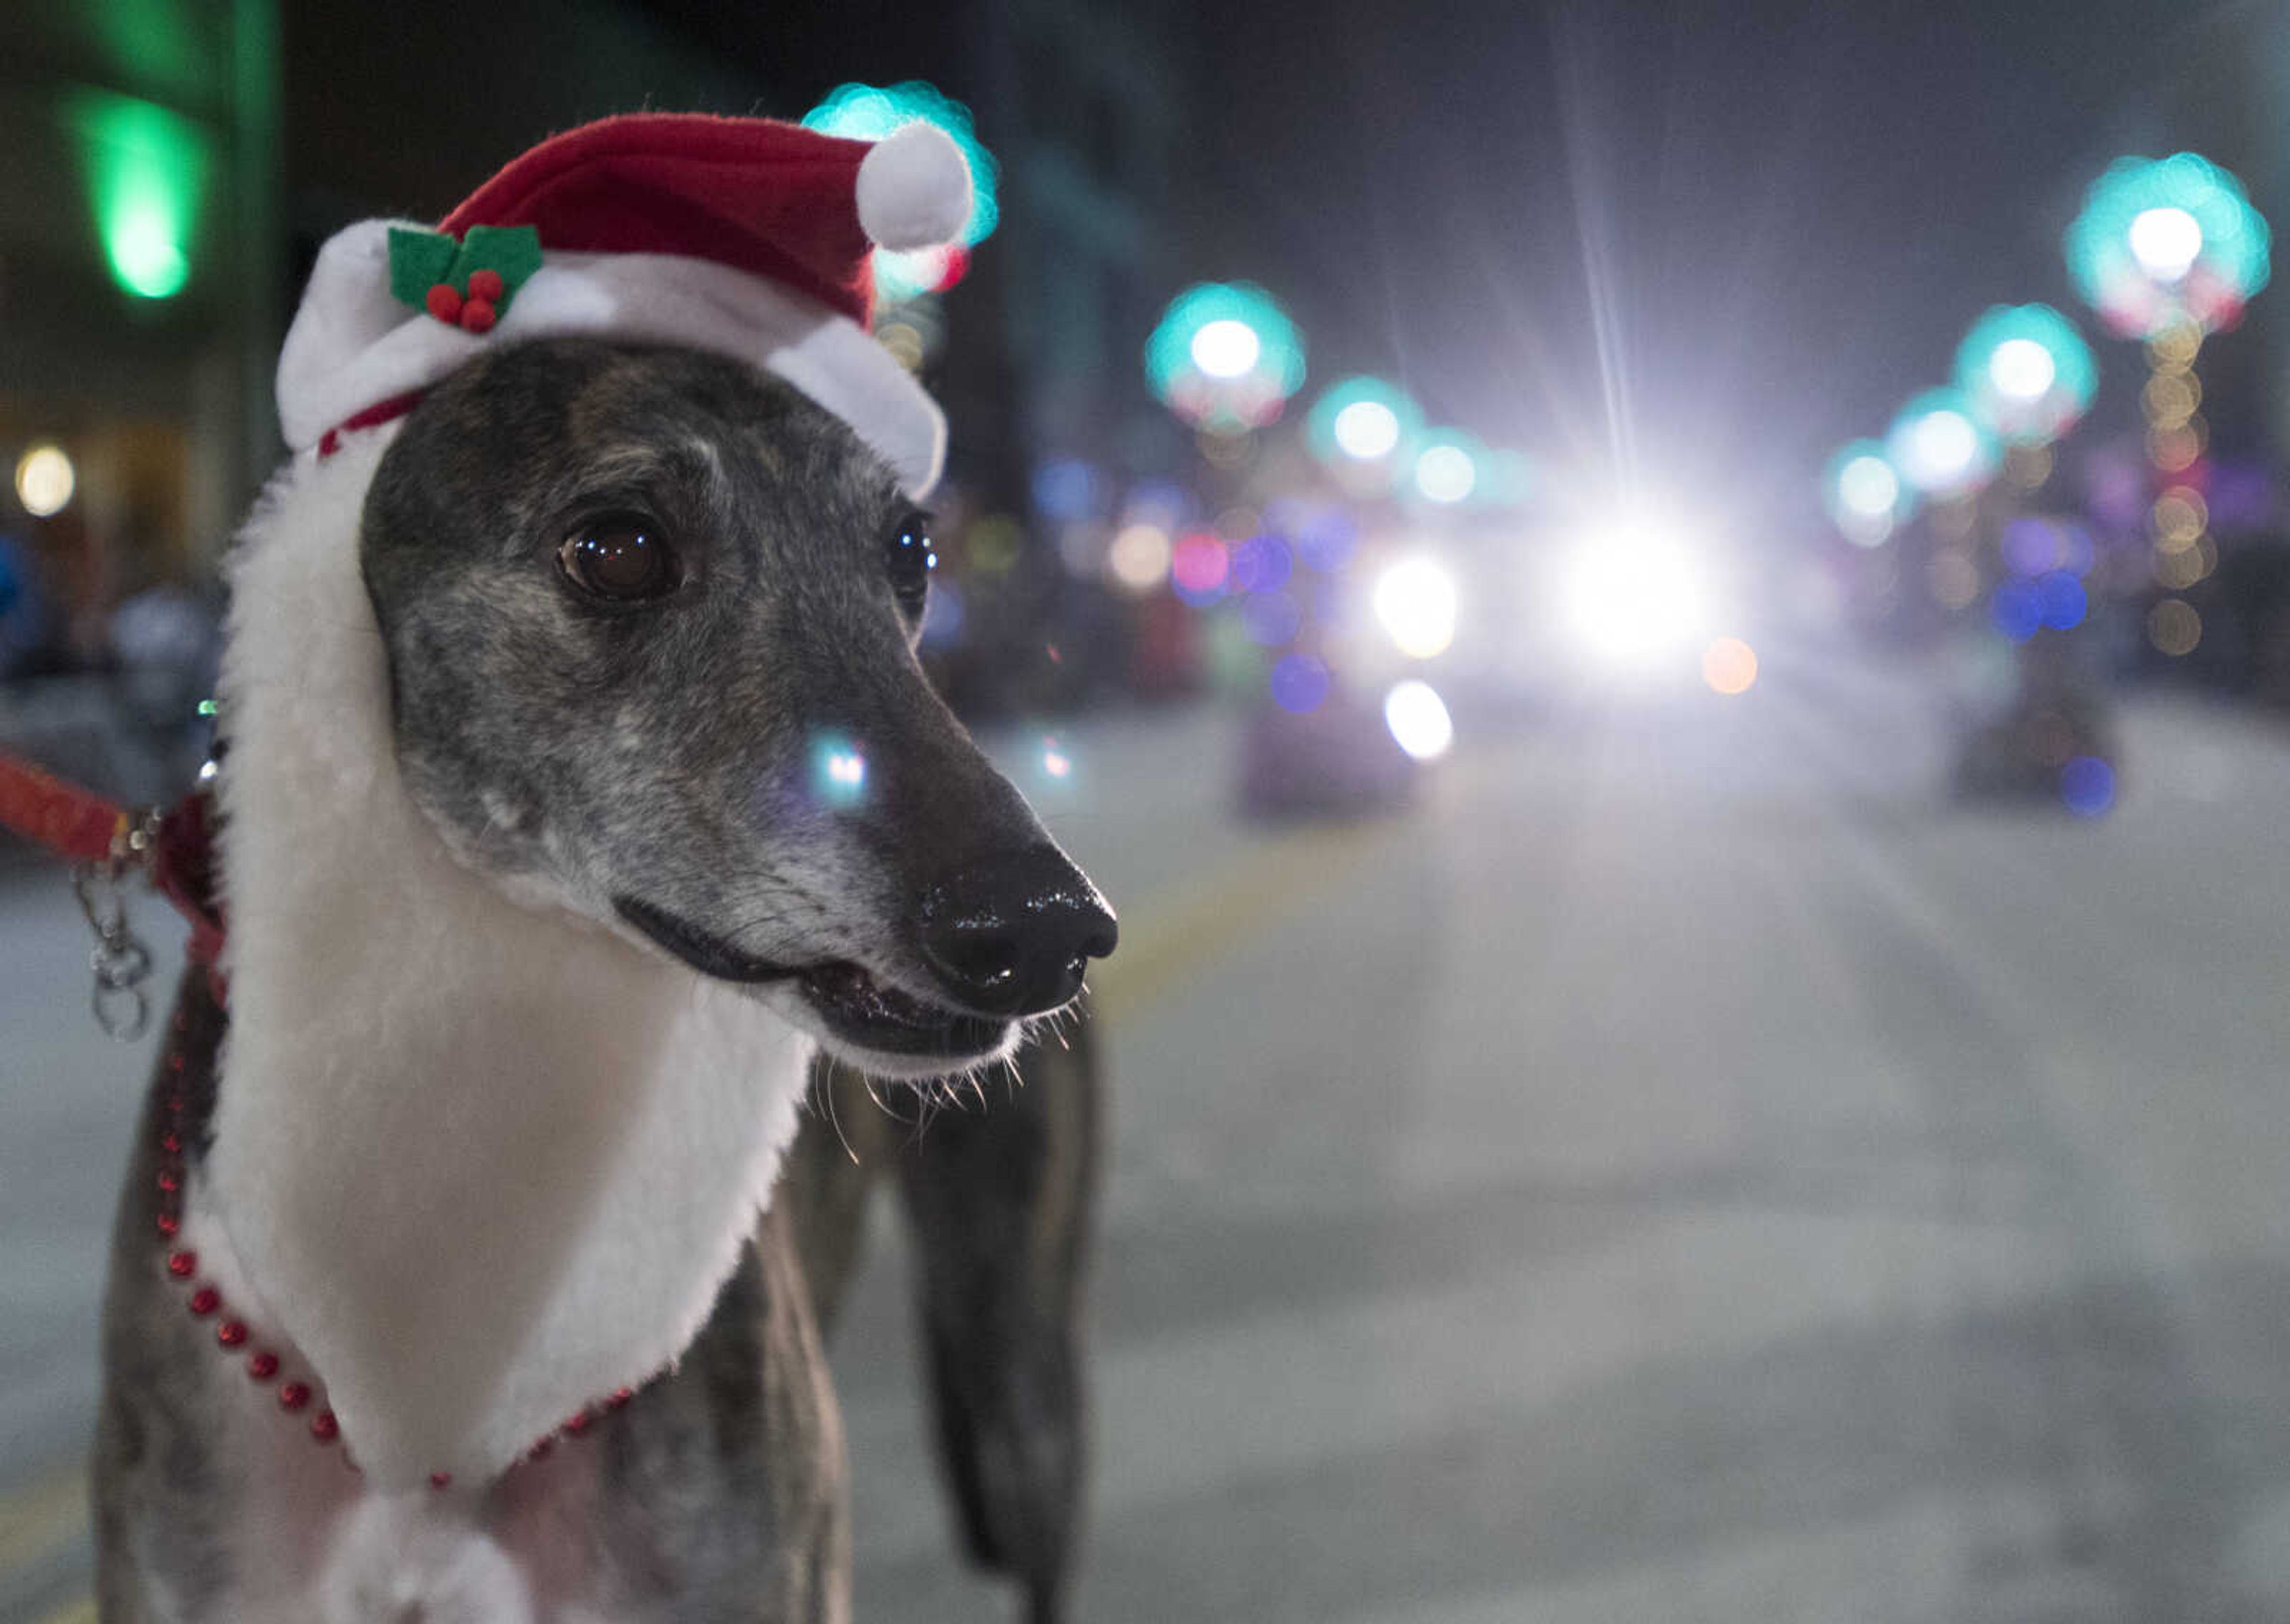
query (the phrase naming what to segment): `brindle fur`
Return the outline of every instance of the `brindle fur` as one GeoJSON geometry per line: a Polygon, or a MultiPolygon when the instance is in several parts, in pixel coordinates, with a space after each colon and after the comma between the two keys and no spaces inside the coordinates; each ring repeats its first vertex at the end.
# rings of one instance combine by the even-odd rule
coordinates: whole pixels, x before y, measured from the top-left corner
{"type": "MultiPolygon", "coordinates": [[[[844,426],[778,380],[719,358],[653,347],[567,339],[530,343],[473,363],[415,410],[382,463],[366,502],[362,562],[389,660],[398,756],[412,794],[474,868],[602,918],[629,892],[725,930],[757,953],[911,959],[910,900],[939,873],[1032,820],[924,683],[882,572],[879,537],[906,510],[886,469],[844,426]],[[623,505],[663,517],[709,589],[639,635],[630,616],[580,602],[536,567],[572,517],[623,505]],[[868,810],[827,828],[791,787],[821,727],[861,732],[872,745],[868,810]]],[[[1021,1580],[1037,1624],[1061,1617],[1084,1469],[1077,1316],[1095,1167],[1096,1085],[1086,1027],[1021,1055],[1016,1088],[989,1081],[976,1106],[940,1109],[926,1132],[896,1126],[845,1068],[822,1066],[819,1092],[832,1107],[806,1123],[777,1196],[705,1326],[677,1363],[579,1441],[485,1486],[480,1520],[492,1528],[577,1516],[573,1536],[613,1619],[818,1624],[848,1618],[849,1536],[841,1435],[812,1298],[839,1303],[875,1170],[894,1164],[916,1236],[928,1374],[965,1546],[981,1564],[1021,1580]]],[[[218,1433],[280,1418],[216,1406],[211,1331],[187,1315],[154,1233],[161,1100],[180,1093],[194,1124],[186,1162],[203,1159],[227,1017],[195,972],[176,1006],[186,1070],[155,1078],[119,1209],[104,1320],[106,1379],[93,1469],[100,1616],[110,1624],[208,1618],[230,1588],[244,1443],[218,1433]]]]}

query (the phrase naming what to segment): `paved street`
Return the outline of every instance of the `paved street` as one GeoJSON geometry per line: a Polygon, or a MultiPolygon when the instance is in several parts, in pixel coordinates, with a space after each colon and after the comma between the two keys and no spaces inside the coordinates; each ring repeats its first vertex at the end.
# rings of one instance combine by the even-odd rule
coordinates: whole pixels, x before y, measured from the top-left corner
{"type": "MultiPolygon", "coordinates": [[[[2101,821],[1946,804],[1942,721],[1924,684],[1897,673],[1783,665],[1742,700],[1541,724],[1460,748],[1410,817],[1353,828],[1252,833],[1228,817],[1236,729],[1210,713],[1096,721],[1059,734],[1076,770],[1045,811],[1124,913],[1123,950],[1101,976],[1113,1114],[1095,1313],[1096,1493],[1079,1619],[1109,1623],[1517,1624],[1529,1621],[2245,1620],[2290,1618],[2290,1012],[2280,979],[2290,933],[2290,732],[2182,700],[2148,697],[2127,712],[2122,802],[2101,821]]],[[[86,1427],[102,1241],[140,1057],[101,1047],[85,1020],[78,921],[60,883],[37,874],[4,881],[0,1115],[0,1619],[52,1620],[82,1592],[73,1460],[86,1427]]],[[[952,1624],[1012,1617],[1007,1598],[956,1564],[922,1428],[897,1237],[884,1211],[872,1264],[836,1345],[855,1477],[861,1620],[952,1624]]]]}

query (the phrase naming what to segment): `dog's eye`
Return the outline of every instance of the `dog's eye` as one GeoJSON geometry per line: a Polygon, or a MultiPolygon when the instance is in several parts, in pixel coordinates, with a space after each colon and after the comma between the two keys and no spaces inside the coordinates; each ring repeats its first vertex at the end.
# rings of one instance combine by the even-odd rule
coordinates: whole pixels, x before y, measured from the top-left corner
{"type": "Polygon", "coordinates": [[[925,605],[931,572],[938,566],[925,516],[916,514],[909,516],[892,531],[886,548],[888,573],[901,611],[911,619],[919,618],[925,605]]]}
{"type": "Polygon", "coordinates": [[[662,596],[680,583],[676,556],[653,521],[635,514],[614,514],[585,523],[568,536],[559,550],[560,565],[572,583],[594,596],[614,600],[636,600],[662,596]]]}

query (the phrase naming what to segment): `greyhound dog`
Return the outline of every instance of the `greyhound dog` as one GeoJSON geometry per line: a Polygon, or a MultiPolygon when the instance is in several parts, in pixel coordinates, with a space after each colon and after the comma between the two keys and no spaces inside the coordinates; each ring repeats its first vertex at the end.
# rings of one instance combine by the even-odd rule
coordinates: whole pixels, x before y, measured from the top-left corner
{"type": "MultiPolygon", "coordinates": [[[[862,1181],[815,1121],[762,1215],[814,1044],[837,1068],[923,1090],[1009,1060],[1030,1023],[1066,1008],[1117,938],[1113,914],[929,688],[913,652],[933,564],[926,520],[853,431],[783,381],[731,358],[613,339],[542,338],[488,352],[334,460],[290,468],[234,549],[234,616],[267,615],[261,635],[236,624],[223,679],[221,892],[231,906],[232,981],[187,975],[145,1111],[115,1232],[94,1476],[100,1616],[108,1620],[520,1622],[845,1619],[849,1549],[840,1433],[810,1290],[833,1300],[849,1264],[862,1181]],[[284,841],[289,884],[253,884],[262,771],[312,782],[369,712],[386,760],[284,841]],[[617,1087],[625,1033],[694,1023],[688,1114],[661,1116],[617,1087]],[[351,1016],[252,998],[264,952],[273,984],[330,974],[372,1011],[351,1016]],[[339,580],[292,529],[332,500],[356,541],[339,580]],[[743,1093],[712,1077],[761,1054],[789,1084],[743,1093]],[[599,1392],[589,1342],[657,1372],[599,1392]],[[557,1391],[595,1393],[560,1427],[517,1432],[557,1391]],[[316,911],[299,924],[265,918],[263,894],[316,911]],[[530,1356],[510,1365],[494,1349],[537,1322],[530,1356]],[[674,1164],[616,1172],[634,1145],[674,1164]],[[701,1291],[687,1308],[661,1277],[686,1274],[701,1291]],[[718,1245],[709,1203],[745,1220],[718,1245]],[[602,1296],[564,1285],[595,1259],[602,1296]]],[[[951,1116],[895,1159],[922,1238],[923,1306],[941,1438],[972,1554],[1026,1582],[1037,1620],[1058,1617],[1077,1467],[1069,1316],[1087,1192],[1088,1093],[1052,1100],[1087,1051],[1029,1057],[1012,1122],[951,1116]]]]}

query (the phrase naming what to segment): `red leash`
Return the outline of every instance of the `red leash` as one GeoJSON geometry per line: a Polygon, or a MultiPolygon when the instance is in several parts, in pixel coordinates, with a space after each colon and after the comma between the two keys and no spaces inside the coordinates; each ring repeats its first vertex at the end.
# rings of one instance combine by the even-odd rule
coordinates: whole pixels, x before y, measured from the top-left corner
{"type": "Polygon", "coordinates": [[[148,969],[148,954],[129,928],[117,888],[128,875],[140,872],[184,916],[191,929],[187,956],[205,969],[219,1003],[227,990],[219,966],[225,940],[224,922],[215,892],[210,796],[196,789],[171,809],[136,812],[14,756],[0,752],[0,824],[71,864],[76,890],[99,942],[93,959],[96,1018],[111,1035],[129,1040],[140,1034],[148,1009],[140,984],[148,969]]]}

